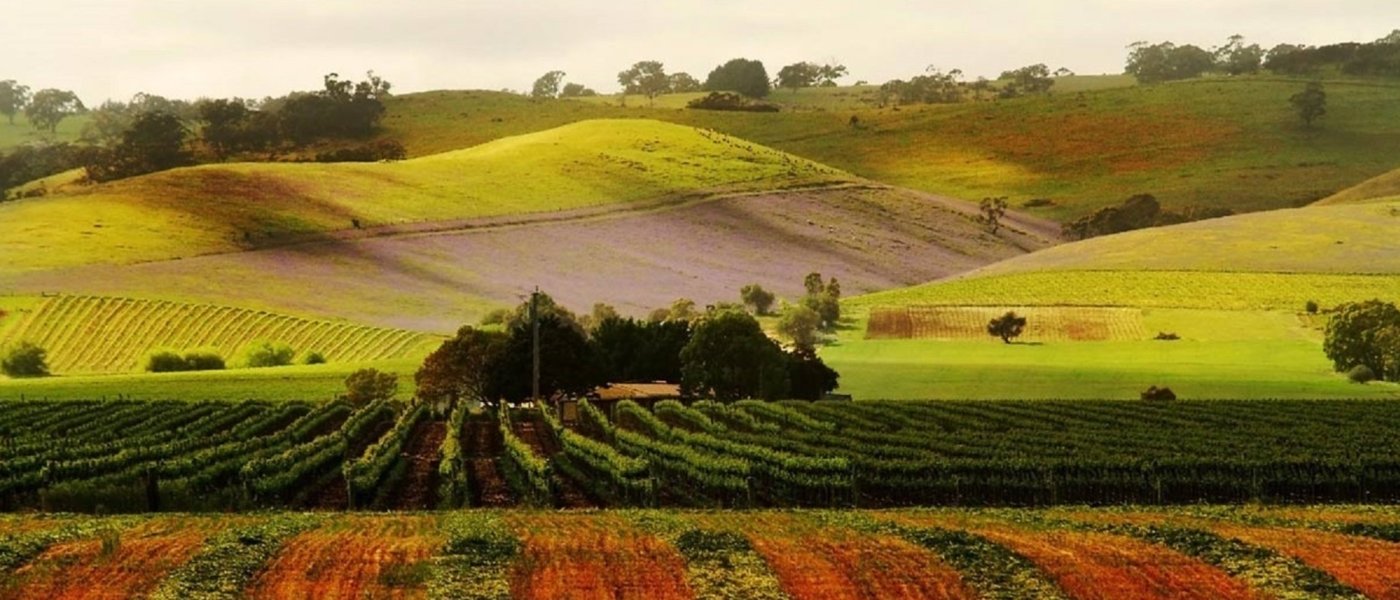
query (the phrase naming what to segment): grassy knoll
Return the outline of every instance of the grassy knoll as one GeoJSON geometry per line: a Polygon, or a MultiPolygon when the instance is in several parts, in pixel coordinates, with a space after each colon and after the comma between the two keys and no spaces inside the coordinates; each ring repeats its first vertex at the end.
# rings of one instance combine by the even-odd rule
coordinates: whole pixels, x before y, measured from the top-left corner
{"type": "Polygon", "coordinates": [[[1183,398],[1255,398],[1400,397],[1400,386],[1389,384],[1355,385],[1333,370],[1321,350],[1320,333],[1295,314],[1284,312],[1162,309],[1143,310],[1143,327],[1150,335],[1167,331],[1182,336],[1179,341],[1158,341],[1149,339],[1097,341],[1026,340],[1009,346],[990,336],[980,340],[916,339],[865,339],[865,318],[858,319],[821,353],[824,359],[841,373],[841,391],[859,399],[972,398],[1134,398],[1150,385],[1167,385],[1183,398]]]}
{"type": "Polygon", "coordinates": [[[1316,204],[1323,205],[1344,204],[1368,202],[1386,202],[1395,203],[1400,202],[1400,168],[1381,175],[1344,190],[1321,200],[1316,204]]]}
{"type": "Polygon", "coordinates": [[[1151,228],[1063,245],[999,263],[977,271],[976,276],[1058,270],[1169,270],[1255,272],[1400,274],[1400,252],[1396,251],[1397,232],[1400,228],[1400,201],[1325,206],[1315,206],[1242,215],[1165,227],[1151,228]]]}
{"type": "Polygon", "coordinates": [[[1287,100],[1304,81],[1261,77],[1200,80],[1152,86],[1115,87],[1085,83],[1078,91],[1005,101],[880,109],[858,101],[865,89],[851,88],[774,92],[773,99],[814,97],[801,107],[774,114],[742,114],[679,109],[688,96],[658,99],[655,109],[631,98],[625,110],[606,98],[541,103],[489,92],[437,92],[396,98],[389,106],[388,134],[401,137],[414,155],[471,145],[489,137],[538,130],[573,120],[603,116],[645,117],[710,128],[841,168],[880,181],[971,199],[1008,195],[1015,204],[1033,198],[1050,198],[1055,204],[1035,210],[1048,217],[1069,218],[1118,202],[1135,193],[1154,193],[1169,208],[1197,205],[1225,206],[1241,212],[1304,205],[1395,168],[1394,147],[1400,135],[1400,86],[1368,81],[1328,81],[1329,114],[1317,129],[1302,129],[1287,100]],[[860,127],[850,126],[851,115],[859,117],[860,127]]]}
{"type": "Polygon", "coordinates": [[[16,115],[13,125],[9,123],[7,119],[0,118],[0,152],[4,152],[14,147],[29,143],[54,141],[65,142],[72,142],[78,140],[84,127],[89,123],[90,119],[89,115],[79,115],[69,117],[60,122],[55,133],[34,129],[22,113],[16,115]]]}
{"type": "Polygon", "coordinates": [[[751,191],[851,180],[850,175],[731,137],[653,121],[585,121],[538,133],[502,139],[468,149],[392,163],[345,164],[226,164],[173,170],[62,194],[0,204],[0,272],[100,263],[125,263],[239,250],[361,226],[366,227],[573,209],[705,191],[751,191]]]}
{"type": "Polygon", "coordinates": [[[363,363],[348,363],[179,373],[59,376],[33,379],[8,379],[0,376],[0,401],[27,399],[82,400],[125,398],[139,400],[206,400],[239,401],[252,399],[270,401],[316,401],[333,399],[344,393],[346,377],[359,368],[373,368],[398,374],[399,385],[397,398],[410,399],[415,391],[413,374],[421,363],[421,357],[363,363]]]}
{"type": "Polygon", "coordinates": [[[0,349],[27,340],[47,350],[50,372],[61,374],[90,374],[141,371],[148,353],[159,348],[183,352],[200,348],[215,351],[233,367],[239,359],[237,354],[245,345],[258,340],[289,344],[298,353],[316,352],[329,362],[361,362],[423,356],[440,342],[437,336],[411,331],[376,328],[344,322],[321,321],[232,307],[109,297],[60,296],[45,298],[15,313],[20,322],[8,327],[0,322],[0,349]]]}

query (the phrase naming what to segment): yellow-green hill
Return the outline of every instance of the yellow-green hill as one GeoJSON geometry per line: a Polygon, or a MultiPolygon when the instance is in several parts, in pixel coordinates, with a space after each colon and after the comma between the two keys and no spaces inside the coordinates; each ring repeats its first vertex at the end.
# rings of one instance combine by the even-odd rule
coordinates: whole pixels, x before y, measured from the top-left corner
{"type": "Polygon", "coordinates": [[[1383,202],[1387,201],[1400,202],[1400,169],[1396,169],[1366,181],[1319,201],[1317,205],[1349,204],[1367,202],[1383,202]]]}
{"type": "Polygon", "coordinates": [[[712,132],[649,120],[593,120],[495,141],[466,149],[392,163],[289,164],[241,163],[186,168],[0,205],[0,273],[96,263],[127,263],[249,249],[351,228],[464,219],[574,209],[688,194],[768,190],[852,181],[845,173],[768,148],[712,132]]]}

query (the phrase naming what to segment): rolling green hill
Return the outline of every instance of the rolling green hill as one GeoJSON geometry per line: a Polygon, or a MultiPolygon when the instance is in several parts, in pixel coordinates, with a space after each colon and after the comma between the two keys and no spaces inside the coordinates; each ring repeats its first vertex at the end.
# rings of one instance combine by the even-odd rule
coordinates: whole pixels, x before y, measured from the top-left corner
{"type": "Polygon", "coordinates": [[[758,191],[848,182],[855,179],[845,173],[735,138],[682,126],[643,120],[600,120],[580,122],[542,132],[502,139],[471,148],[392,163],[288,164],[251,163],[210,165],[174,170],[0,205],[0,273],[99,263],[128,263],[236,251],[322,237],[336,231],[578,209],[684,195],[758,191]]]}
{"type": "Polygon", "coordinates": [[[1246,215],[1103,237],[1054,247],[941,281],[848,299],[843,305],[852,320],[822,355],[843,374],[843,389],[865,398],[963,397],[1132,398],[1150,385],[1167,385],[1184,397],[1400,397],[1400,386],[1392,384],[1355,385],[1333,371],[1321,348],[1321,326],[1326,317],[1304,314],[1307,301],[1318,302],[1324,310],[1343,302],[1373,299],[1400,300],[1400,256],[1395,252],[1394,233],[1400,227],[1389,203],[1313,207],[1246,215]],[[945,324],[938,314],[959,312],[951,307],[974,307],[983,316],[1013,309],[1080,337],[1029,332],[1021,343],[1008,345],[987,335],[975,340],[971,334],[937,333],[945,324]],[[1098,337],[1085,334],[1123,322],[1125,318],[1141,320],[1141,329],[1124,329],[1098,337]],[[1095,312],[1113,306],[1113,322],[1095,312]],[[1154,339],[1168,332],[1179,339],[1154,339]]]}
{"type": "Polygon", "coordinates": [[[1317,205],[1327,205],[1369,202],[1400,202],[1400,168],[1368,180],[1357,185],[1346,189],[1319,201],[1317,205]]]}
{"type": "MultiPolygon", "coordinates": [[[[400,96],[390,101],[385,135],[402,139],[412,155],[464,147],[494,137],[533,131],[580,119],[626,116],[644,117],[709,128],[811,159],[878,181],[968,199],[1009,195],[1014,205],[1040,197],[1053,202],[1032,212],[1065,220],[1119,202],[1136,193],[1154,193],[1168,209],[1197,205],[1220,206],[1243,212],[1305,205],[1397,167],[1393,150],[1400,142],[1400,85],[1370,81],[1328,80],[1328,115],[1312,131],[1302,127],[1287,100],[1305,81],[1260,77],[1206,79],[1149,86],[1113,87],[1082,86],[1084,91],[993,102],[877,108],[857,101],[861,88],[835,88],[798,92],[819,99],[777,114],[730,113],[679,109],[688,96],[658,98],[656,109],[632,98],[624,109],[606,98],[534,102],[522,97],[489,92],[438,92],[400,96]]],[[[790,92],[779,90],[772,97],[779,102],[790,92]]]]}

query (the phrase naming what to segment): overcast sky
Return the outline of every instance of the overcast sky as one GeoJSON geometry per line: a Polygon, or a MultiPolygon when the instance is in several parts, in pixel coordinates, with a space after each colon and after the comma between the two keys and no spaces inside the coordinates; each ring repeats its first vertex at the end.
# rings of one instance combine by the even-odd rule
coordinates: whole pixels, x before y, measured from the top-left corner
{"type": "Polygon", "coordinates": [[[928,65],[962,69],[973,77],[1040,62],[1082,73],[1121,72],[1126,44],[1140,40],[1217,45],[1236,32],[1267,47],[1280,42],[1318,44],[1345,41],[1372,41],[1400,26],[1400,0],[514,0],[1,0],[0,39],[8,47],[0,79],[17,79],[35,89],[54,87],[74,90],[90,105],[144,91],[172,97],[227,96],[259,97],[318,87],[322,74],[333,71],[358,77],[369,68],[393,82],[396,93],[438,89],[527,89],[535,77],[552,68],[567,71],[569,79],[606,91],[616,90],[616,73],[637,60],[661,59],[669,71],[688,71],[701,80],[716,64],[737,56],[761,59],[774,74],[781,65],[800,60],[838,60],[851,69],[846,84],[861,79],[877,82],[912,75],[928,65]]]}

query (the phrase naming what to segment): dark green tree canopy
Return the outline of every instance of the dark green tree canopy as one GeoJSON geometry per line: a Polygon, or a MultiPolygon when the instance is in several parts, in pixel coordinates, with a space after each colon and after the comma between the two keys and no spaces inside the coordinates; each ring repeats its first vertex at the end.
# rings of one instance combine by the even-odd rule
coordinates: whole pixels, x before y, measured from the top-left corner
{"type": "Polygon", "coordinates": [[[86,166],[88,177],[95,181],[106,181],[139,175],[194,164],[193,155],[186,146],[187,129],[178,117],[166,112],[147,112],[137,116],[128,130],[123,133],[121,141],[107,152],[98,154],[96,159],[86,166]]]}
{"type": "Polygon", "coordinates": [[[739,93],[752,98],[762,98],[768,96],[771,91],[770,78],[761,61],[741,58],[735,58],[717,67],[709,73],[704,85],[704,91],[719,92],[727,91],[739,93]]]}
{"type": "Polygon", "coordinates": [[[25,115],[35,128],[53,133],[60,122],[67,117],[81,113],[86,108],[76,94],[70,91],[49,88],[41,90],[33,94],[25,108],[25,115]]]}
{"type": "Polygon", "coordinates": [[[1125,70],[1126,73],[1132,75],[1141,83],[1154,83],[1193,78],[1210,71],[1215,67],[1215,55],[1210,52],[1193,45],[1178,46],[1170,42],[1151,44],[1147,42],[1138,42],[1129,46],[1130,52],[1125,70]]]}
{"type": "Polygon", "coordinates": [[[1327,324],[1323,348],[1328,358],[1332,360],[1336,370],[1346,372],[1357,366],[1364,366],[1383,379],[1400,381],[1400,309],[1394,304],[1377,300],[1342,304],[1335,309],[1327,324]]]}
{"type": "MultiPolygon", "coordinates": [[[[558,393],[581,395],[590,392],[597,386],[604,382],[592,348],[576,324],[568,322],[553,314],[544,314],[539,317],[541,368],[540,393],[546,398],[558,393]]],[[[486,392],[487,398],[500,398],[515,404],[530,398],[533,367],[532,327],[526,322],[512,327],[496,363],[489,368],[493,379],[486,392]]]]}
{"type": "Polygon", "coordinates": [[[468,326],[460,329],[454,337],[446,341],[429,355],[414,376],[419,397],[429,400],[445,400],[454,405],[461,400],[475,400],[489,404],[494,400],[487,395],[492,378],[491,369],[496,363],[508,337],[504,333],[478,330],[468,326]]]}
{"type": "Polygon", "coordinates": [[[689,395],[714,398],[726,402],[747,398],[777,399],[787,395],[790,387],[787,360],[781,348],[763,332],[758,322],[744,311],[721,311],[706,316],[696,324],[690,341],[681,352],[683,391],[689,395]]]}
{"type": "Polygon", "coordinates": [[[1294,108],[1306,127],[1311,128],[1316,120],[1326,114],[1327,95],[1321,82],[1309,82],[1302,91],[1290,97],[1290,103],[1294,108]]]}
{"type": "Polygon", "coordinates": [[[14,125],[14,116],[24,109],[28,103],[30,90],[27,86],[20,84],[13,80],[0,81],[0,113],[7,117],[11,125],[14,125]]]}
{"type": "Polygon", "coordinates": [[[662,381],[677,383],[681,381],[681,352],[690,340],[691,334],[690,324],[685,321],[642,321],[614,316],[602,320],[594,330],[590,342],[598,359],[604,379],[608,382],[643,382],[662,381]]]}
{"type": "Polygon", "coordinates": [[[1014,312],[1008,312],[1000,317],[992,319],[987,326],[987,330],[990,335],[1000,338],[1005,343],[1009,344],[1011,340],[1021,335],[1027,323],[1027,318],[1018,315],[1014,312]]]}

